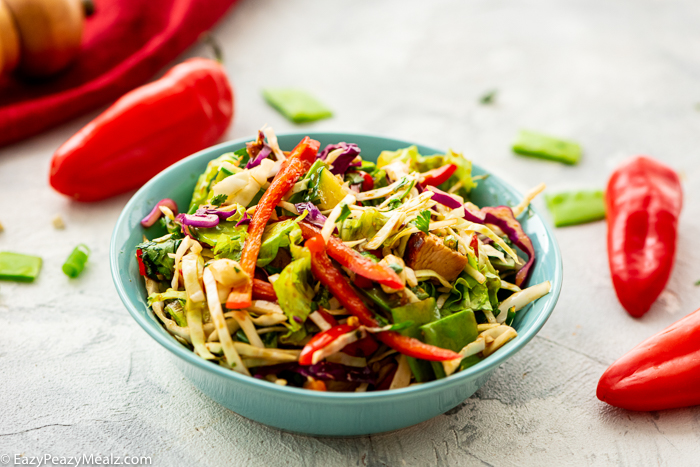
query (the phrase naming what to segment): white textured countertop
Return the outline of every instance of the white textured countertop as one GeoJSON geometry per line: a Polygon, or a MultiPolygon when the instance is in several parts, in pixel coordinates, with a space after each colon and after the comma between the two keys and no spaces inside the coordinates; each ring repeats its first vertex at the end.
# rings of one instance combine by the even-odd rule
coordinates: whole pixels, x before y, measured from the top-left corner
{"type": "MultiPolygon", "coordinates": [[[[459,150],[524,191],[542,180],[552,188],[603,187],[612,168],[627,156],[645,152],[677,168],[684,176],[685,201],[676,267],[663,296],[646,316],[635,321],[618,305],[608,274],[604,222],[555,231],[564,257],[565,280],[559,304],[546,326],[524,350],[503,365],[483,388],[457,408],[420,425],[394,433],[350,439],[319,439],[283,433],[247,420],[217,405],[191,386],[175,368],[168,353],[143,332],[125,311],[112,286],[107,255],[112,227],[129,194],[98,204],[74,204],[51,190],[46,181],[52,151],[96,114],[89,115],[22,143],[0,150],[0,250],[34,253],[45,258],[41,277],[33,284],[0,283],[0,454],[73,456],[83,453],[152,456],[153,465],[527,465],[697,465],[700,453],[700,408],[634,414],[608,407],[595,398],[596,382],[607,366],[640,341],[700,306],[700,252],[697,247],[700,229],[700,112],[694,106],[700,99],[700,8],[696,1],[622,0],[617,1],[489,0],[418,2],[242,1],[213,33],[224,46],[226,65],[236,91],[236,116],[226,139],[250,135],[265,122],[280,132],[296,128],[265,105],[259,94],[264,86],[297,86],[309,89],[336,112],[335,118],[304,127],[310,129],[370,132],[459,150]],[[509,145],[521,127],[579,140],[586,152],[581,165],[570,167],[511,155],[509,145]],[[59,269],[66,256],[79,241],[93,249],[88,268],[78,280],[69,280],[59,269]],[[497,88],[496,105],[480,106],[478,97],[497,88]],[[60,212],[68,228],[56,232],[50,219],[60,212]]],[[[203,46],[194,48],[189,55],[208,53],[203,46]]]]}

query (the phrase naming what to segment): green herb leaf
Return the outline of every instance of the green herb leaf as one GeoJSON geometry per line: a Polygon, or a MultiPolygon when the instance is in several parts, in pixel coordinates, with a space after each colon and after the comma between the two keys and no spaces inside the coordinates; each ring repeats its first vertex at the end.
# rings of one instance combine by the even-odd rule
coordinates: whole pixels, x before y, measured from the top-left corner
{"type": "Polygon", "coordinates": [[[364,181],[364,177],[360,174],[357,172],[349,172],[345,174],[345,181],[349,182],[350,185],[355,185],[362,184],[364,181]]]}
{"type": "Polygon", "coordinates": [[[430,210],[424,210],[419,213],[417,218],[411,222],[414,225],[421,231],[427,234],[429,231],[429,227],[431,216],[430,210]]]}
{"type": "Polygon", "coordinates": [[[211,200],[211,204],[215,206],[220,206],[225,202],[227,198],[227,194],[221,194],[214,196],[211,200]]]}
{"type": "Polygon", "coordinates": [[[497,90],[491,90],[484,94],[480,97],[479,102],[483,105],[489,105],[494,103],[497,94],[497,90]]]}
{"type": "Polygon", "coordinates": [[[162,275],[167,280],[172,280],[174,269],[174,260],[168,255],[176,252],[181,240],[171,238],[163,242],[158,243],[147,241],[136,246],[137,250],[141,250],[141,258],[145,267],[147,276],[155,280],[160,280],[158,274],[162,275]]]}
{"type": "Polygon", "coordinates": [[[337,222],[342,222],[350,216],[351,212],[350,208],[347,204],[343,204],[342,206],[340,215],[337,222]]]}
{"type": "Polygon", "coordinates": [[[387,205],[387,206],[389,210],[393,210],[397,208],[401,205],[401,200],[395,197],[390,199],[388,204],[387,205]]]}

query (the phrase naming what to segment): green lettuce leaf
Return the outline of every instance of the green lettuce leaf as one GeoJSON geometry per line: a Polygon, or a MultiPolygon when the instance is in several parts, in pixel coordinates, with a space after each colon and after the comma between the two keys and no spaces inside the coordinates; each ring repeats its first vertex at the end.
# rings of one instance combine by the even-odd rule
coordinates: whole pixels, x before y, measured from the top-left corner
{"type": "Polygon", "coordinates": [[[350,241],[373,237],[386,223],[387,219],[380,211],[372,208],[365,209],[359,219],[355,219],[349,218],[343,221],[340,231],[340,236],[343,241],[350,241]]]}
{"type": "Polygon", "coordinates": [[[242,214],[238,213],[231,218],[233,220],[221,221],[217,226],[210,228],[190,228],[191,233],[198,241],[207,245],[212,248],[214,254],[217,259],[224,258],[228,258],[236,261],[240,260],[242,250],[247,234],[247,225],[236,226],[236,222],[241,218],[242,214]]]}
{"type": "Polygon", "coordinates": [[[480,271],[487,278],[484,284],[479,283],[465,272],[462,273],[455,282],[452,290],[440,311],[442,316],[446,316],[463,310],[470,309],[473,311],[488,310],[492,312],[498,309],[498,303],[497,293],[500,287],[500,278],[496,275],[488,271],[483,266],[480,271]]]}
{"type": "Polygon", "coordinates": [[[155,302],[163,302],[167,300],[174,300],[174,299],[186,301],[187,297],[186,291],[178,291],[168,288],[165,292],[159,293],[155,293],[148,296],[148,305],[151,306],[155,302]]]}
{"type": "Polygon", "coordinates": [[[276,223],[270,226],[266,227],[262,237],[262,242],[256,265],[260,267],[265,267],[275,259],[280,248],[286,248],[300,243],[302,239],[302,233],[296,219],[290,219],[285,221],[276,223]]]}
{"type": "Polygon", "coordinates": [[[312,280],[310,256],[307,249],[300,258],[293,261],[282,271],[273,286],[278,298],[278,303],[287,317],[289,322],[288,327],[292,333],[299,331],[306,320],[311,311],[314,294],[314,290],[311,284],[312,280]]]}
{"type": "Polygon", "coordinates": [[[391,163],[398,161],[408,163],[411,171],[425,172],[449,164],[453,164],[457,166],[455,173],[445,182],[438,187],[446,192],[460,180],[463,186],[455,192],[465,198],[475,185],[471,177],[472,166],[471,161],[467,159],[460,153],[449,150],[444,154],[437,154],[429,156],[422,156],[415,145],[395,151],[383,151],[378,158],[377,166],[381,168],[391,163]]]}
{"type": "Polygon", "coordinates": [[[195,186],[188,211],[189,214],[194,213],[201,204],[205,203],[209,196],[211,188],[218,176],[222,162],[229,162],[235,165],[242,157],[239,153],[246,151],[245,148],[234,153],[227,153],[209,162],[206,169],[200,176],[195,186]]]}

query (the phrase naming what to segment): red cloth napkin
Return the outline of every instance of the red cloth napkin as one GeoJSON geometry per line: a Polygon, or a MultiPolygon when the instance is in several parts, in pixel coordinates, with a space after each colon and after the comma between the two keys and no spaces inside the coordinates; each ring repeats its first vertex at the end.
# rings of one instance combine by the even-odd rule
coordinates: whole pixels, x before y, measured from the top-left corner
{"type": "Polygon", "coordinates": [[[196,41],[202,33],[208,30],[237,0],[95,0],[95,14],[86,20],[81,53],[77,61],[58,76],[39,84],[27,84],[5,76],[0,83],[0,147],[31,136],[114,100],[130,90],[144,83],[196,41]]]}

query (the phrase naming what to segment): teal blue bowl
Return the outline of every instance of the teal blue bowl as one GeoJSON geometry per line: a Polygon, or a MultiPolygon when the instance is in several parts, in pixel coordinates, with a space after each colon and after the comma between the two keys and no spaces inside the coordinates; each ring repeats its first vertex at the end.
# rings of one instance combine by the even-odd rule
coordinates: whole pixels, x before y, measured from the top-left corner
{"type": "MultiPolygon", "coordinates": [[[[558,246],[552,233],[535,210],[523,220],[524,231],[531,237],[538,258],[529,281],[534,284],[549,280],[552,284],[551,292],[518,314],[514,324],[519,336],[480,363],[445,379],[397,390],[363,393],[338,393],[310,391],[292,387],[281,386],[233,372],[199,357],[176,341],[159,323],[146,303],[146,293],[135,256],[135,248],[145,233],[139,222],[161,198],[173,198],[182,210],[186,210],[196,179],[204,170],[208,162],[224,153],[241,149],[249,139],[240,139],[203,150],[179,162],[157,175],[139,190],[126,205],[117,222],[112,236],[110,252],[111,273],[120,298],[137,323],[154,339],[174,355],[177,366],[194,385],[218,403],[247,418],[287,431],[324,436],[355,436],[391,431],[417,424],[450,410],[475,393],[501,364],[522,349],[543,326],[555,307],[562,285],[562,261],[558,246]]],[[[409,146],[410,142],[367,135],[344,133],[290,133],[279,135],[280,147],[289,151],[306,135],[321,141],[321,146],[342,141],[358,143],[364,158],[374,160],[382,150],[393,150],[409,146]]],[[[472,201],[480,206],[515,205],[523,198],[519,193],[495,176],[490,176],[473,191],[472,201]]],[[[421,154],[442,153],[435,149],[418,145],[421,154]]],[[[488,172],[474,165],[473,174],[480,175],[488,172]]],[[[149,239],[155,233],[145,232],[149,239]]]]}

